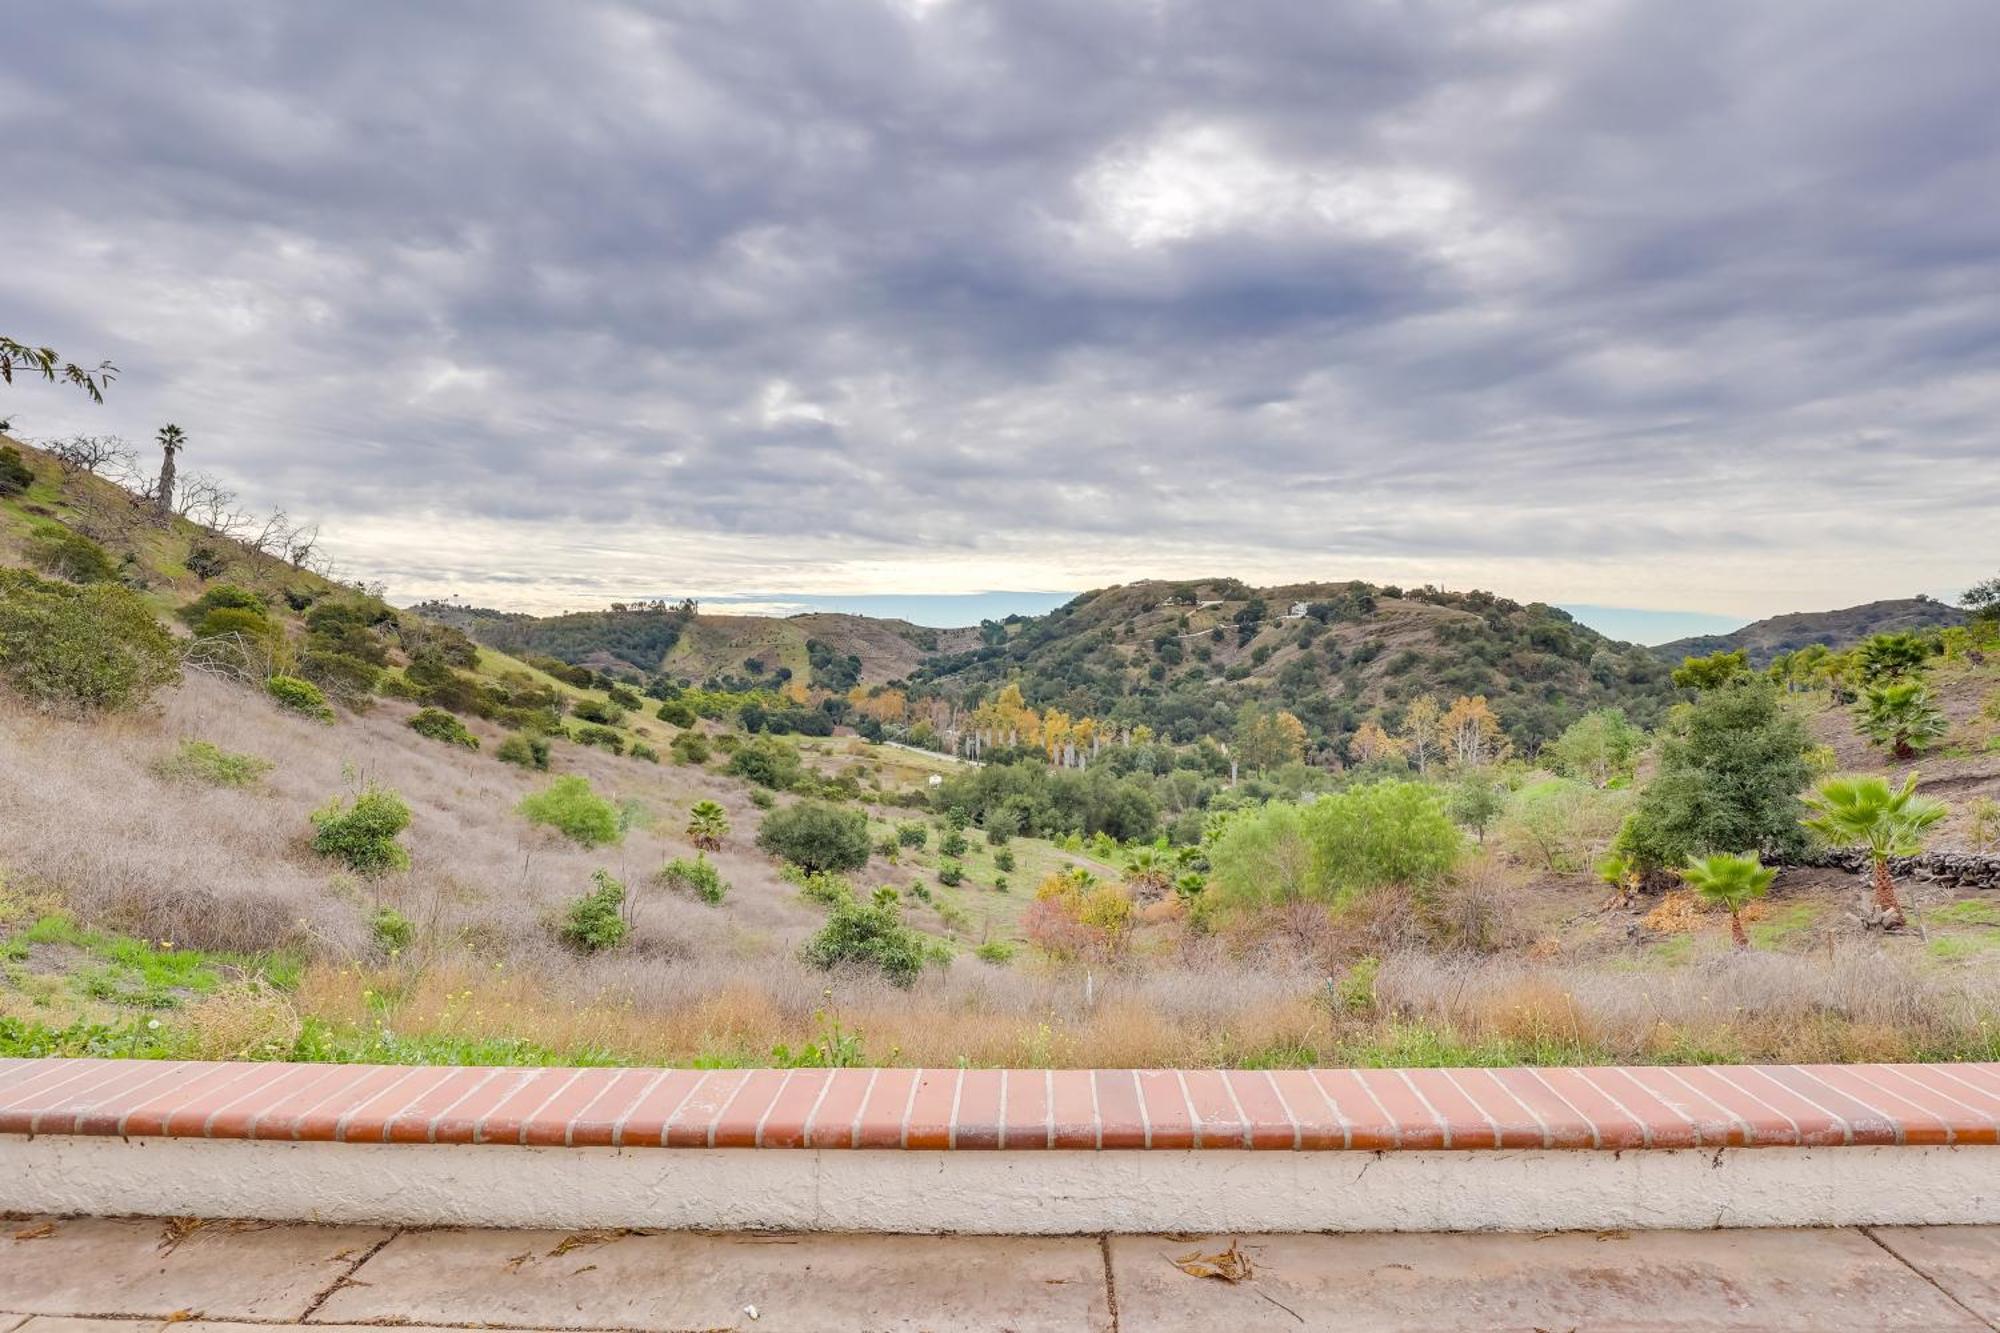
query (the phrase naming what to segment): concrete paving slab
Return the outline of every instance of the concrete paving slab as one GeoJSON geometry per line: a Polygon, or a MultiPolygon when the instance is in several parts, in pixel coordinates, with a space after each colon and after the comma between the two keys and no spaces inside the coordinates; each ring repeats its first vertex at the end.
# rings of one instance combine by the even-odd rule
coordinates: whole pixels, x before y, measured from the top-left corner
{"type": "Polygon", "coordinates": [[[649,1234],[439,1230],[403,1233],[374,1256],[314,1314],[315,1322],[406,1321],[443,1324],[500,1324],[541,1328],[754,1329],[759,1333],[838,1330],[1012,1331],[1109,1330],[1111,1325],[1100,1243],[1093,1238],[649,1234]]]}
{"type": "Polygon", "coordinates": [[[1302,1329],[1339,1329],[1346,1333],[1428,1333],[1447,1328],[1494,1330],[1735,1330],[1780,1331],[1981,1329],[1985,1326],[1857,1230],[1518,1234],[1514,1235],[1310,1235],[1241,1237],[1254,1274],[1237,1284],[1186,1275],[1169,1258],[1225,1249],[1229,1236],[1192,1241],[1153,1237],[1114,1237],[1110,1242],[1116,1296],[1123,1333],[1230,1330],[1234,1333],[1298,1333],[1302,1329]]]}
{"type": "Polygon", "coordinates": [[[1919,1228],[1870,1228],[1871,1233],[1905,1262],[1919,1270],[1963,1304],[1994,1325],[2000,1327],[2000,1226],[1946,1226],[1919,1228]]]}
{"type": "Polygon", "coordinates": [[[375,1245],[392,1233],[386,1228],[214,1222],[183,1230],[159,1219],[37,1219],[10,1223],[0,1234],[0,1310],[23,1314],[236,1318],[272,1320],[297,1318],[375,1245]]]}
{"type": "MultiPolygon", "coordinates": [[[[5,1321],[0,1319],[0,1329],[8,1333],[270,1333],[273,1328],[312,1328],[320,1333],[381,1333],[381,1325],[278,1325],[221,1321],[193,1320],[170,1323],[126,1320],[113,1323],[103,1319],[50,1316],[33,1316],[17,1329],[7,1329],[5,1321]]],[[[397,1325],[397,1333],[466,1333],[462,1330],[444,1326],[397,1325]]],[[[508,1330],[512,1333],[562,1333],[558,1330],[537,1330],[508,1330]]]]}

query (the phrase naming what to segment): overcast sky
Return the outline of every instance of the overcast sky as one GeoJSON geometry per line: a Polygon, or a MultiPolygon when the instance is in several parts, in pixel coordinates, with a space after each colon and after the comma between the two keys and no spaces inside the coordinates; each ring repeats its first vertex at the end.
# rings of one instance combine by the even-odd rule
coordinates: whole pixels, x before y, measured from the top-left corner
{"type": "Polygon", "coordinates": [[[1074,590],[1141,577],[1225,573],[1256,581],[1350,578],[1488,586],[1521,599],[1751,615],[1958,589],[2000,568],[2000,6],[1985,0],[1677,0],[1531,4],[886,0],[882,3],[179,2],[62,5],[7,21],[0,56],[6,261],[0,265],[0,331],[123,368],[105,406],[39,383],[0,390],[21,434],[116,433],[142,441],[169,418],[189,432],[182,468],[218,472],[256,503],[319,517],[345,570],[386,581],[398,600],[443,592],[530,610],[636,595],[1074,590]]]}

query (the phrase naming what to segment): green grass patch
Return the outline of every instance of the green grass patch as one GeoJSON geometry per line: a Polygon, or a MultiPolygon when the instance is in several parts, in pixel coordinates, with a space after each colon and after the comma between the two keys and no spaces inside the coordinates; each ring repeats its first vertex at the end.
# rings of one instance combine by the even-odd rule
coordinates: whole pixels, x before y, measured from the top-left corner
{"type": "Polygon", "coordinates": [[[1926,913],[1927,920],[1976,925],[2000,926],[2000,904],[1978,899],[1968,899],[1953,903],[1926,913]]]}
{"type": "Polygon", "coordinates": [[[1813,905],[1797,902],[1746,926],[1746,932],[1756,948],[1775,948],[1810,929],[1818,920],[1820,913],[1813,905]]]}

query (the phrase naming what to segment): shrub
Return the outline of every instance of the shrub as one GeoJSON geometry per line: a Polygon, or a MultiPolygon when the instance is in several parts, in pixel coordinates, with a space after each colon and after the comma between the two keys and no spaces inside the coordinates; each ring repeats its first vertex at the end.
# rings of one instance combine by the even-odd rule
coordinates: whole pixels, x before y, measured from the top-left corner
{"type": "Polygon", "coordinates": [[[80,584],[108,582],[115,579],[118,567],[104,548],[82,534],[63,529],[43,529],[33,534],[25,545],[28,561],[46,573],[80,584]]]}
{"type": "Polygon", "coordinates": [[[258,594],[237,585],[224,583],[215,585],[207,589],[196,599],[180,609],[176,615],[192,628],[199,626],[209,613],[220,610],[237,610],[247,612],[261,619],[266,618],[266,603],[258,594]]]}
{"type": "Polygon", "coordinates": [[[708,740],[701,732],[690,730],[676,735],[670,743],[669,750],[677,764],[704,765],[712,755],[708,740]]]}
{"type": "Polygon", "coordinates": [[[1004,874],[1011,873],[1016,869],[1016,857],[1011,849],[1004,848],[995,853],[994,860],[995,868],[1004,874]]]}
{"type": "Polygon", "coordinates": [[[1585,781],[1550,779],[1525,787],[1512,796],[1496,832],[1508,852],[1523,862],[1538,863],[1553,874],[1579,873],[1590,866],[1593,854],[1604,847],[1617,832],[1627,796],[1619,792],[1598,790],[1585,781]]]}
{"type": "Polygon", "coordinates": [[[585,725],[576,730],[573,737],[578,743],[608,750],[615,755],[623,755],[626,741],[621,733],[609,727],[590,725],[585,725]]]}
{"type": "Polygon", "coordinates": [[[563,943],[580,952],[591,953],[619,946],[627,938],[629,927],[622,914],[625,886],[602,868],[592,874],[594,888],[570,903],[558,933],[563,943]]]}
{"type": "Polygon", "coordinates": [[[443,710],[427,707],[412,716],[406,723],[412,730],[425,737],[476,751],[480,746],[479,738],[470,733],[458,718],[443,710]]]}
{"type": "Polygon", "coordinates": [[[946,886],[955,886],[964,882],[965,872],[962,862],[946,859],[941,862],[937,872],[939,882],[946,886]]]}
{"type": "Polygon", "coordinates": [[[995,965],[1005,965],[1011,962],[1017,952],[1017,947],[1012,941],[1002,940],[991,940],[979,945],[975,951],[975,956],[984,962],[995,965]]]}
{"type": "Polygon", "coordinates": [[[34,483],[35,475],[16,446],[0,446],[0,496],[19,495],[34,483]]]}
{"type": "Polygon", "coordinates": [[[878,968],[889,982],[904,989],[913,985],[928,958],[923,937],[903,924],[892,890],[866,905],[850,898],[834,904],[825,926],[803,946],[802,955],[809,964],[828,970],[844,964],[878,968]]]}
{"type": "Polygon", "coordinates": [[[395,907],[385,905],[377,909],[370,919],[370,933],[377,947],[386,954],[394,955],[406,951],[414,939],[414,925],[395,907]]]}
{"type": "Polygon", "coordinates": [[[539,771],[546,771],[549,765],[550,747],[547,739],[537,736],[514,735],[503,740],[496,752],[496,756],[503,762],[539,771]]]}
{"type": "Polygon", "coordinates": [[[677,858],[667,863],[657,875],[658,882],[664,887],[692,893],[710,906],[722,903],[729,887],[713,863],[708,862],[704,854],[698,853],[696,859],[677,858]]]}
{"type": "Polygon", "coordinates": [[[274,675],[265,682],[266,693],[283,708],[318,721],[332,722],[334,715],[321,690],[308,681],[292,676],[274,675]]]}
{"type": "Polygon", "coordinates": [[[830,907],[839,902],[853,901],[855,896],[851,883],[845,877],[827,872],[806,872],[787,865],[780,876],[798,884],[801,898],[824,907],[830,907]]]}
{"type": "Polygon", "coordinates": [[[1450,873],[1463,849],[1461,834],[1446,814],[1434,789],[1420,782],[1389,780],[1322,797],[1307,807],[1279,801],[1231,818],[1209,853],[1213,874],[1205,897],[1223,907],[1240,909],[1303,900],[1341,906],[1370,890],[1398,884],[1427,889],[1450,873]]]}
{"type": "Polygon", "coordinates": [[[680,728],[692,728],[696,721],[696,714],[688,704],[679,700],[671,700],[662,704],[655,714],[658,719],[680,728]]]}
{"type": "Polygon", "coordinates": [[[866,817],[859,810],[846,810],[817,801],[805,801],[772,813],[762,821],[756,844],[765,851],[790,861],[809,871],[837,871],[859,869],[866,865],[870,851],[866,817]]]}
{"type": "Polygon", "coordinates": [[[901,847],[921,848],[926,845],[928,838],[928,829],[923,823],[911,821],[900,823],[896,826],[896,841],[901,847]]]}
{"type": "Polygon", "coordinates": [[[940,840],[939,849],[941,855],[948,857],[963,857],[969,849],[969,842],[964,833],[955,829],[947,832],[940,840]]]}
{"type": "Polygon", "coordinates": [[[642,708],[644,701],[640,695],[628,687],[614,684],[607,687],[607,695],[610,702],[620,708],[629,711],[642,708]]]}
{"type": "Polygon", "coordinates": [[[660,763],[660,754],[650,744],[640,741],[634,741],[629,751],[629,757],[656,765],[660,763]]]}
{"type": "Polygon", "coordinates": [[[542,790],[528,795],[519,802],[516,810],[532,823],[552,827],[584,848],[615,844],[622,839],[623,831],[619,810],[611,801],[595,793],[586,778],[565,774],[554,779],[542,790]]]}
{"type": "Polygon", "coordinates": [[[408,853],[395,839],[411,822],[410,810],[395,792],[370,784],[350,804],[338,796],[310,816],[316,832],[311,844],[315,852],[341,861],[348,869],[364,874],[404,869],[409,865],[408,853]]]}
{"type": "Polygon", "coordinates": [[[726,771],[770,790],[785,790],[794,786],[804,774],[803,765],[795,746],[767,737],[760,737],[740,747],[731,758],[726,771]]]}
{"type": "Polygon", "coordinates": [[[1051,957],[1062,960],[1091,959],[1106,961],[1119,957],[1125,951],[1132,923],[1132,898],[1118,885],[1100,881],[1081,868],[1054,872],[1037,887],[1036,899],[1022,919],[1023,928],[1030,941],[1051,957]]]}
{"type": "Polygon", "coordinates": [[[248,788],[257,784],[274,766],[271,762],[253,755],[228,752],[209,742],[184,739],[171,755],[164,756],[153,765],[154,772],[164,780],[236,789],[248,788]]]}
{"type": "Polygon", "coordinates": [[[607,726],[614,726],[623,720],[624,711],[609,703],[594,699],[587,698],[576,701],[571,710],[572,715],[582,721],[607,726]]]}
{"type": "Polygon", "coordinates": [[[178,646],[137,594],[112,584],[77,586],[46,580],[24,570],[0,568],[0,673],[21,696],[39,705],[79,711],[111,711],[141,706],[160,688],[180,678],[178,646]]]}

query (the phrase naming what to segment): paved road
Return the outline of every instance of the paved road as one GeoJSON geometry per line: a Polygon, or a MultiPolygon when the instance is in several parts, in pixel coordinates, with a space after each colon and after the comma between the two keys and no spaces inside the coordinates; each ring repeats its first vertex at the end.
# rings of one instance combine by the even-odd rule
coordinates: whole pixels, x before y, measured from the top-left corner
{"type": "Polygon", "coordinates": [[[530,1330],[1013,1330],[1207,1331],[1404,1330],[1989,1330],[2000,1329],[2000,1228],[1963,1228],[1518,1235],[987,1238],[454,1231],[126,1219],[10,1219],[0,1243],[0,1333],[132,1333],[173,1322],[176,1333],[249,1333],[277,1326],[499,1327],[530,1330]],[[1233,1240],[1249,1271],[1234,1282],[1188,1275],[1174,1259],[1225,1253],[1233,1240]]]}

